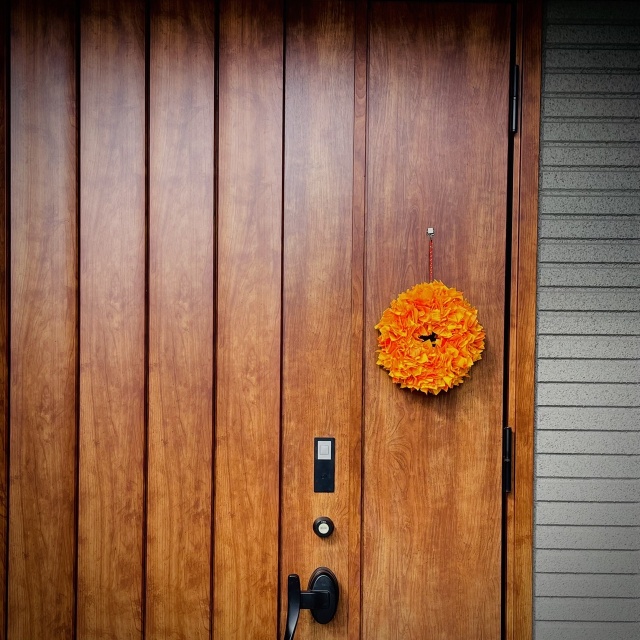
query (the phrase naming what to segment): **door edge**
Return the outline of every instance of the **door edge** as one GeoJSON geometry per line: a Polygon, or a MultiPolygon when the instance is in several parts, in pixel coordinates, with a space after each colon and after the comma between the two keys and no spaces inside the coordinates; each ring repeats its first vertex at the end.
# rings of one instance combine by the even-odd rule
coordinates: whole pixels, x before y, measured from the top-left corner
{"type": "Polygon", "coordinates": [[[508,425],[513,428],[516,441],[513,491],[506,496],[506,576],[504,612],[506,640],[531,640],[533,633],[533,529],[535,338],[537,279],[537,249],[541,78],[542,0],[517,0],[516,62],[520,69],[521,100],[518,131],[514,138],[512,256],[512,280],[510,330],[508,425]]]}

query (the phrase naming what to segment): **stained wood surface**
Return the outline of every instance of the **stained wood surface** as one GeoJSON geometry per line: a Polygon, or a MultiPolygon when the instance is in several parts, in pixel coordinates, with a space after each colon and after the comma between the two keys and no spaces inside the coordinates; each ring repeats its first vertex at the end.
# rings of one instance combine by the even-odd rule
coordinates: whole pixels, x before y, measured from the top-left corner
{"type": "MultiPolygon", "coordinates": [[[[145,10],[143,0],[89,0],[80,4],[80,51],[76,47],[75,3],[20,0],[7,13],[11,19],[10,334],[0,309],[0,380],[9,350],[11,415],[7,629],[9,638],[214,638],[271,640],[283,636],[286,575],[297,572],[304,586],[312,570],[323,564],[335,570],[342,590],[339,614],[331,626],[314,625],[303,611],[297,636],[361,640],[500,637],[501,452],[510,6],[355,1],[293,2],[278,0],[221,0],[218,129],[215,125],[215,2],[167,0],[150,3],[148,117],[145,123],[145,10]],[[436,227],[435,276],[465,292],[487,330],[487,350],[462,387],[434,398],[398,389],[375,363],[376,322],[396,294],[427,278],[426,227],[436,227]],[[324,435],[337,439],[336,493],[313,494],[313,437],[324,435]],[[332,516],[337,530],[329,540],[317,539],[310,527],[318,515],[332,516]],[[148,441],[145,437],[145,374],[147,378],[148,441]]],[[[508,637],[525,640],[531,635],[531,500],[535,253],[539,95],[539,11],[526,1],[519,9],[528,25],[515,45],[523,73],[524,97],[513,201],[523,214],[513,225],[510,413],[518,439],[514,493],[509,500],[508,637]]],[[[5,117],[0,107],[0,305],[7,313],[3,225],[5,117]]],[[[0,453],[0,577],[4,560],[2,472],[4,448],[0,453]]],[[[8,399],[0,389],[0,439],[8,399]]]]}
{"type": "MultiPolygon", "coordinates": [[[[282,515],[281,584],[285,603],[287,574],[298,573],[304,585],[316,566],[328,566],[339,578],[343,600],[349,602],[350,477],[359,470],[350,468],[352,402],[358,402],[359,396],[351,397],[353,144],[354,132],[354,4],[334,1],[292,4],[288,6],[285,90],[284,248],[283,412],[282,417],[282,515]],[[335,493],[313,493],[314,437],[336,437],[335,493]],[[314,534],[311,526],[317,517],[325,515],[336,523],[332,537],[323,540],[314,534]]],[[[297,633],[306,638],[347,638],[348,609],[341,607],[331,625],[319,626],[308,616],[301,616],[297,633]]]]}
{"type": "Polygon", "coordinates": [[[533,634],[533,502],[534,456],[535,333],[536,311],[537,258],[540,113],[542,55],[541,51],[542,7],[540,3],[522,0],[519,6],[522,18],[520,22],[519,45],[520,66],[522,75],[522,102],[521,121],[514,174],[519,169],[517,179],[519,200],[514,209],[518,214],[518,235],[514,250],[518,257],[517,272],[513,275],[517,283],[516,331],[511,340],[516,355],[510,380],[510,393],[516,396],[512,417],[516,441],[514,489],[509,505],[512,526],[509,531],[510,554],[507,563],[509,578],[507,596],[507,638],[514,640],[530,640],[533,634]]]}
{"type": "Polygon", "coordinates": [[[75,27],[73,3],[21,2],[13,4],[11,19],[11,298],[11,437],[9,551],[8,638],[72,638],[74,598],[74,504],[76,464],[76,442],[77,296],[75,27]]]}
{"type": "Polygon", "coordinates": [[[269,1],[226,2],[220,4],[219,143],[216,428],[214,595],[214,637],[242,640],[249,638],[269,640],[277,638],[280,426],[281,250],[282,218],[282,68],[283,42],[282,3],[269,1]]]}
{"type": "Polygon", "coordinates": [[[367,225],[367,244],[365,384],[363,570],[363,638],[402,637],[407,639],[500,637],[501,541],[501,451],[507,180],[507,115],[509,72],[509,6],[374,3],[370,28],[367,225]],[[476,308],[487,333],[486,350],[467,381],[457,389],[435,397],[397,388],[375,363],[376,332],[372,329],[392,299],[414,284],[428,279],[426,228],[436,228],[434,276],[461,290],[476,308]]]}
{"type": "Polygon", "coordinates": [[[351,276],[352,293],[351,306],[350,385],[349,516],[349,550],[348,597],[342,601],[348,605],[348,640],[361,640],[361,575],[362,485],[362,427],[363,405],[364,292],[366,187],[366,159],[368,4],[367,0],[358,0],[355,4],[354,29],[354,99],[352,229],[351,276]]]}
{"type": "Polygon", "coordinates": [[[7,28],[8,10],[5,8],[0,11],[0,88],[0,640],[5,640],[6,634],[7,610],[6,606],[7,582],[8,508],[8,416],[9,400],[8,355],[8,272],[9,249],[7,234],[8,229],[7,168],[8,141],[7,136],[7,112],[6,107],[8,95],[7,74],[8,47],[7,28]]]}
{"type": "Polygon", "coordinates": [[[149,386],[147,570],[146,638],[199,639],[210,638],[211,561],[213,308],[214,108],[214,2],[165,0],[152,4],[150,33],[149,166],[149,386]]]}
{"type": "Polygon", "coordinates": [[[81,116],[80,307],[80,381],[78,571],[77,638],[141,638],[142,629],[142,580],[145,414],[145,65],[144,2],[94,0],[82,4],[80,67],[81,116]]]}

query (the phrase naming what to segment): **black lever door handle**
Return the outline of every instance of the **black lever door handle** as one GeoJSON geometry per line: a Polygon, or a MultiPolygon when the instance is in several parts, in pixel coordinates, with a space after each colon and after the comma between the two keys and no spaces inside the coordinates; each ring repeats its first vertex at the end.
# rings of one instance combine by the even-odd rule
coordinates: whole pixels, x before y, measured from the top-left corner
{"type": "Polygon", "coordinates": [[[339,588],[337,579],[331,570],[325,567],[319,567],[312,574],[309,581],[308,591],[301,591],[299,575],[295,574],[289,575],[287,592],[288,598],[286,623],[284,640],[293,640],[301,609],[310,609],[312,615],[317,622],[325,624],[331,621],[336,614],[339,597],[339,588]]]}
{"type": "Polygon", "coordinates": [[[287,614],[284,640],[293,640],[296,627],[298,622],[301,605],[301,593],[300,580],[298,574],[292,574],[288,576],[288,587],[287,591],[288,595],[287,614]]]}

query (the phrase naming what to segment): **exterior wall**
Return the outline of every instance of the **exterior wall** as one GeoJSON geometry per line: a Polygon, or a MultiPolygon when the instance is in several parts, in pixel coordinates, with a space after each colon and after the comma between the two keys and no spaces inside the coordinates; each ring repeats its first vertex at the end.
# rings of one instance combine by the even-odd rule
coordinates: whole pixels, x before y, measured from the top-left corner
{"type": "Polygon", "coordinates": [[[640,2],[549,0],[546,5],[544,38],[539,247],[535,555],[535,640],[632,640],[640,637],[640,2]]]}

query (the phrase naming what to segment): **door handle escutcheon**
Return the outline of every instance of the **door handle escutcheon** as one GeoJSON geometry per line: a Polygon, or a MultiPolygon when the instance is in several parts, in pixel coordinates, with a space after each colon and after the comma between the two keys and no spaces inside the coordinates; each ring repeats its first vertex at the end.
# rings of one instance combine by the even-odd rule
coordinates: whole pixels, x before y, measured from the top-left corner
{"type": "Polygon", "coordinates": [[[296,573],[288,576],[287,594],[288,598],[284,640],[293,640],[301,609],[310,609],[313,617],[319,624],[325,624],[331,621],[336,614],[339,597],[339,586],[335,574],[329,569],[325,567],[319,567],[312,574],[309,581],[308,591],[301,591],[300,578],[296,573]]]}

